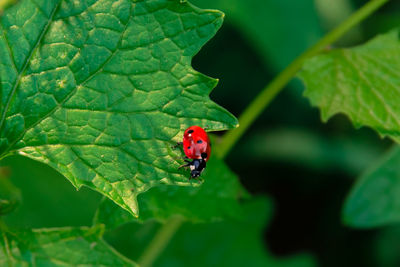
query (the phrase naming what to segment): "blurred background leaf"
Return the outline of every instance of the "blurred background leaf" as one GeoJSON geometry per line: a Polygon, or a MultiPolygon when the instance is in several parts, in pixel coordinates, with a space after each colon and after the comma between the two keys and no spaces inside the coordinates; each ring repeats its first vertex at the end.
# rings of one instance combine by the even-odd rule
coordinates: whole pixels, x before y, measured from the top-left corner
{"type": "Polygon", "coordinates": [[[83,188],[78,191],[59,173],[47,165],[19,156],[7,157],[2,162],[2,166],[8,166],[10,170],[10,179],[13,184],[21,190],[23,200],[18,209],[4,218],[6,223],[16,228],[36,228],[91,225],[93,217],[101,197],[99,193],[93,191],[88,188],[83,188]]]}
{"type": "Polygon", "coordinates": [[[356,183],[348,197],[343,210],[343,221],[348,225],[355,227],[376,227],[400,222],[400,146],[394,146],[392,150],[384,156],[375,164],[364,173],[356,183]]]}
{"type": "Polygon", "coordinates": [[[281,70],[313,43],[315,42],[322,36],[323,32],[319,23],[319,18],[313,0],[292,1],[290,0],[250,0],[246,1],[238,0],[192,0],[195,5],[205,8],[213,8],[221,10],[226,13],[228,22],[232,23],[237,29],[241,31],[247,42],[257,50],[265,63],[266,67],[271,67],[276,70],[281,70]]]}
{"type": "MultiPolygon", "coordinates": [[[[267,252],[260,235],[266,223],[272,217],[272,203],[268,200],[264,198],[258,198],[250,201],[246,201],[244,205],[244,221],[228,220],[221,222],[205,224],[184,224],[178,231],[167,248],[154,264],[154,266],[254,266],[316,266],[315,260],[308,254],[295,255],[285,258],[278,258],[267,252]]],[[[123,253],[133,259],[138,257],[148,241],[148,235],[152,236],[154,232],[157,228],[156,224],[150,222],[144,225],[134,224],[127,225],[108,234],[106,239],[123,253]],[[134,231],[132,236],[126,236],[126,234],[134,231]]]]}
{"type": "Polygon", "coordinates": [[[8,214],[14,211],[20,204],[22,200],[22,198],[20,190],[16,187],[14,185],[10,180],[10,169],[7,167],[0,167],[0,217],[8,214]]]}
{"type": "Polygon", "coordinates": [[[247,155],[243,160],[243,164],[248,164],[251,162],[260,162],[264,161],[279,162],[286,162],[302,168],[306,168],[315,171],[339,171],[348,173],[350,175],[357,175],[368,167],[372,162],[376,161],[385,149],[376,145],[370,140],[365,138],[351,139],[344,136],[334,136],[330,137],[308,129],[297,127],[287,127],[283,128],[276,128],[266,131],[259,131],[253,134],[247,139],[238,144],[237,151],[242,155],[247,155]]]}
{"type": "Polygon", "coordinates": [[[396,224],[388,227],[382,228],[380,232],[376,235],[375,240],[373,244],[373,260],[372,265],[385,267],[389,267],[400,266],[400,247],[398,244],[400,237],[400,225],[396,224]]]}

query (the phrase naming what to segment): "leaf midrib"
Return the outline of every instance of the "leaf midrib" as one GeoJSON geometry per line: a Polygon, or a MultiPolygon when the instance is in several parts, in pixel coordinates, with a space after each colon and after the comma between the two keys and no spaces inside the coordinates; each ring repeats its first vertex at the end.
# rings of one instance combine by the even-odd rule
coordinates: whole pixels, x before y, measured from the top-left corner
{"type": "MultiPolygon", "coordinates": [[[[22,78],[31,59],[34,54],[39,46],[43,38],[47,32],[50,25],[53,20],[55,14],[62,1],[63,0],[59,0],[57,4],[52,11],[52,12],[44,29],[38,39],[35,45],[26,59],[22,68],[10,93],[7,99],[7,101],[3,111],[3,114],[1,115],[0,126],[0,132],[2,132],[7,112],[8,112],[9,106],[14,96],[22,78]]],[[[11,56],[15,67],[15,61],[14,63],[13,55],[10,50],[10,58],[11,56]]],[[[3,31],[4,37],[8,45],[8,40],[3,31]]]]}

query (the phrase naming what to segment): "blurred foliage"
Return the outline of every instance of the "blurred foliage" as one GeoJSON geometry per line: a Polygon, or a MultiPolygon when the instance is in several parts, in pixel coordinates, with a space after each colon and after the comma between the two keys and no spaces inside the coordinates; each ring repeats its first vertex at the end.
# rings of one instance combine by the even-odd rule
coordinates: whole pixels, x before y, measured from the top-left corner
{"type": "Polygon", "coordinates": [[[356,227],[372,227],[396,223],[400,223],[400,147],[394,146],[392,150],[379,161],[366,171],[362,177],[360,177],[349,196],[346,202],[343,213],[343,219],[346,224],[356,227]]]}
{"type": "Polygon", "coordinates": [[[245,165],[251,162],[263,161],[284,162],[290,163],[302,168],[306,168],[314,171],[329,172],[339,171],[353,175],[357,175],[378,159],[380,154],[385,151],[383,147],[377,145],[369,139],[366,138],[350,139],[343,136],[326,136],[313,131],[302,128],[288,127],[286,128],[275,128],[268,131],[259,131],[240,143],[236,151],[243,155],[249,155],[242,160],[245,165]]]}
{"type": "Polygon", "coordinates": [[[10,173],[10,171],[8,167],[0,167],[0,217],[8,214],[14,211],[20,204],[22,200],[21,198],[22,198],[20,190],[12,184],[9,177],[10,173]]]}
{"type": "MultiPolygon", "coordinates": [[[[220,222],[208,224],[185,224],[180,228],[168,247],[155,263],[156,266],[268,266],[315,266],[315,262],[313,258],[308,255],[304,254],[293,256],[286,258],[277,258],[267,253],[262,241],[261,234],[266,222],[272,217],[272,203],[263,197],[244,202],[244,220],[234,221],[220,222]]],[[[147,243],[149,239],[153,234],[158,225],[152,223],[144,225],[132,224],[108,234],[107,238],[117,249],[133,259],[137,258],[142,253],[143,245],[147,243]],[[132,236],[126,235],[133,232],[132,236]],[[121,238],[125,240],[121,243],[121,238]]]]}
{"type": "Polygon", "coordinates": [[[383,228],[376,237],[375,242],[373,246],[374,251],[373,252],[376,260],[373,264],[376,266],[385,267],[389,267],[400,266],[400,247],[398,244],[400,237],[400,225],[398,224],[392,226],[383,228]]]}
{"type": "Polygon", "coordinates": [[[16,3],[17,0],[0,0],[0,15],[2,15],[4,9],[11,5],[16,3]]]}
{"type": "Polygon", "coordinates": [[[257,50],[265,63],[266,67],[271,67],[277,70],[281,70],[287,65],[297,56],[322,36],[322,31],[313,0],[303,0],[299,1],[285,0],[271,0],[267,1],[263,0],[250,0],[246,1],[238,0],[195,0],[190,1],[200,7],[207,8],[213,8],[221,10],[227,14],[227,19],[228,23],[232,23],[242,33],[245,38],[247,43],[257,50]]]}
{"type": "MultiPolygon", "coordinates": [[[[330,0],[316,0],[314,1],[320,18],[321,24],[326,31],[332,30],[343,21],[352,14],[355,10],[353,3],[348,0],[336,0],[333,2],[330,0]]],[[[353,44],[359,42],[363,42],[362,30],[360,25],[356,25],[346,33],[336,42],[335,42],[334,46],[344,46],[353,44]]]]}
{"type": "MultiPolygon", "coordinates": [[[[170,245],[157,262],[157,266],[183,266],[183,262],[212,265],[225,254],[234,266],[238,263],[281,266],[302,266],[316,263],[323,266],[400,266],[399,240],[400,234],[398,225],[372,230],[357,230],[340,225],[342,204],[356,177],[366,169],[371,170],[362,176],[353,192],[372,175],[394,182],[397,176],[396,163],[386,168],[385,155],[379,167],[375,162],[392,143],[388,140],[383,140],[369,129],[354,130],[348,119],[343,115],[335,116],[325,124],[321,124],[318,110],[310,107],[309,103],[302,95],[302,87],[298,81],[293,81],[275,100],[227,158],[227,162],[250,193],[270,194],[274,200],[275,211],[272,217],[270,203],[261,201],[246,205],[250,210],[255,209],[256,213],[247,213],[246,221],[230,220],[208,224],[185,224],[178,232],[170,245]],[[308,254],[303,252],[315,254],[315,260],[308,254]],[[200,257],[203,262],[193,262],[200,257]]],[[[343,18],[347,14],[364,4],[365,0],[340,0],[341,8],[333,10],[329,6],[324,11],[311,0],[292,1],[269,0],[261,1],[197,0],[195,4],[205,8],[218,8],[226,13],[226,21],[221,30],[200,52],[193,60],[194,69],[220,79],[219,85],[212,93],[213,100],[238,115],[275,74],[343,18]]],[[[11,173],[10,181],[21,189],[23,200],[21,206],[13,213],[4,217],[5,222],[12,227],[49,227],[90,225],[101,195],[84,187],[78,192],[60,174],[43,164],[19,157],[12,157],[4,160],[2,164],[10,167],[11,173]]],[[[144,224],[128,224],[106,233],[105,239],[125,255],[133,259],[139,257],[160,226],[155,221],[149,221],[144,224]]],[[[382,33],[400,25],[400,3],[392,0],[388,5],[372,16],[338,44],[347,45],[363,43],[378,33],[382,33]]],[[[359,202],[354,202],[353,219],[364,224],[363,216],[388,215],[381,208],[384,198],[394,194],[383,194],[378,191],[382,186],[390,186],[389,192],[396,192],[391,183],[377,183],[369,184],[369,193],[361,194],[359,202]],[[371,197],[377,197],[378,201],[373,202],[371,197]]],[[[187,212],[195,212],[199,204],[188,201],[187,212]]],[[[153,194],[158,189],[153,189],[145,193],[153,194]]],[[[165,197],[165,206],[171,200],[165,197]]],[[[317,0],[319,4],[330,1],[317,0]]],[[[398,211],[393,207],[391,215],[398,211]]],[[[390,223],[396,223],[389,215],[390,223]]]]}
{"type": "Polygon", "coordinates": [[[101,196],[97,193],[85,187],[78,191],[60,174],[56,171],[48,166],[20,156],[7,157],[2,161],[2,165],[10,167],[10,179],[13,184],[21,190],[23,201],[17,210],[4,218],[5,222],[14,228],[33,228],[54,227],[91,225],[92,219],[94,215],[101,196]],[[53,188],[57,190],[49,190],[53,188]]]}

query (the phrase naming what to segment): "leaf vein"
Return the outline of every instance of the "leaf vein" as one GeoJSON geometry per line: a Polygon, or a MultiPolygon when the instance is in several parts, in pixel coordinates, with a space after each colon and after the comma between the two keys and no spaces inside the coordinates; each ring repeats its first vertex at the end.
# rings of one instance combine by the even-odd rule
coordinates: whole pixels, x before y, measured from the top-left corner
{"type": "MultiPolygon", "coordinates": [[[[9,151],[11,147],[17,143],[26,133],[28,131],[33,128],[44,120],[50,116],[61,107],[62,107],[64,103],[70,99],[76,92],[76,91],[86,83],[92,79],[98,73],[103,70],[104,66],[111,60],[118,50],[118,45],[117,47],[104,63],[98,67],[98,69],[86,78],[81,84],[82,85],[77,85],[70,93],[66,95],[64,99],[61,101],[52,109],[47,113],[43,115],[40,119],[33,124],[25,128],[15,141],[10,144],[8,148],[4,153],[4,154],[9,151]]],[[[119,44],[120,44],[122,40],[124,33],[126,30],[128,23],[129,25],[129,19],[124,29],[121,33],[121,38],[120,36],[119,44]]],[[[132,5],[129,6],[132,8],[132,5]]],[[[131,19],[132,15],[130,15],[131,19]]],[[[1,132],[1,128],[0,126],[0,130],[1,132]]]]}
{"type": "Polygon", "coordinates": [[[53,20],[53,18],[62,0],[59,0],[57,4],[52,11],[52,12],[45,27],[42,32],[27,58],[26,58],[22,68],[12,89],[7,98],[6,104],[3,111],[2,112],[0,122],[0,133],[3,129],[5,120],[9,107],[11,100],[15,94],[24,73],[26,69],[29,64],[31,58],[41,42],[50,25],[53,20]]]}

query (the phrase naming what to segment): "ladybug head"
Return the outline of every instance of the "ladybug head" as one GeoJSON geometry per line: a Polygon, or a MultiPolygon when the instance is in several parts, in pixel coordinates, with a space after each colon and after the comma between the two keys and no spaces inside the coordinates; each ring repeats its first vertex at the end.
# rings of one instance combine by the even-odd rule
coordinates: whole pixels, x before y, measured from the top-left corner
{"type": "Polygon", "coordinates": [[[189,166],[191,170],[191,178],[195,178],[199,177],[205,168],[206,166],[206,161],[203,159],[194,159],[190,164],[189,166]]]}

